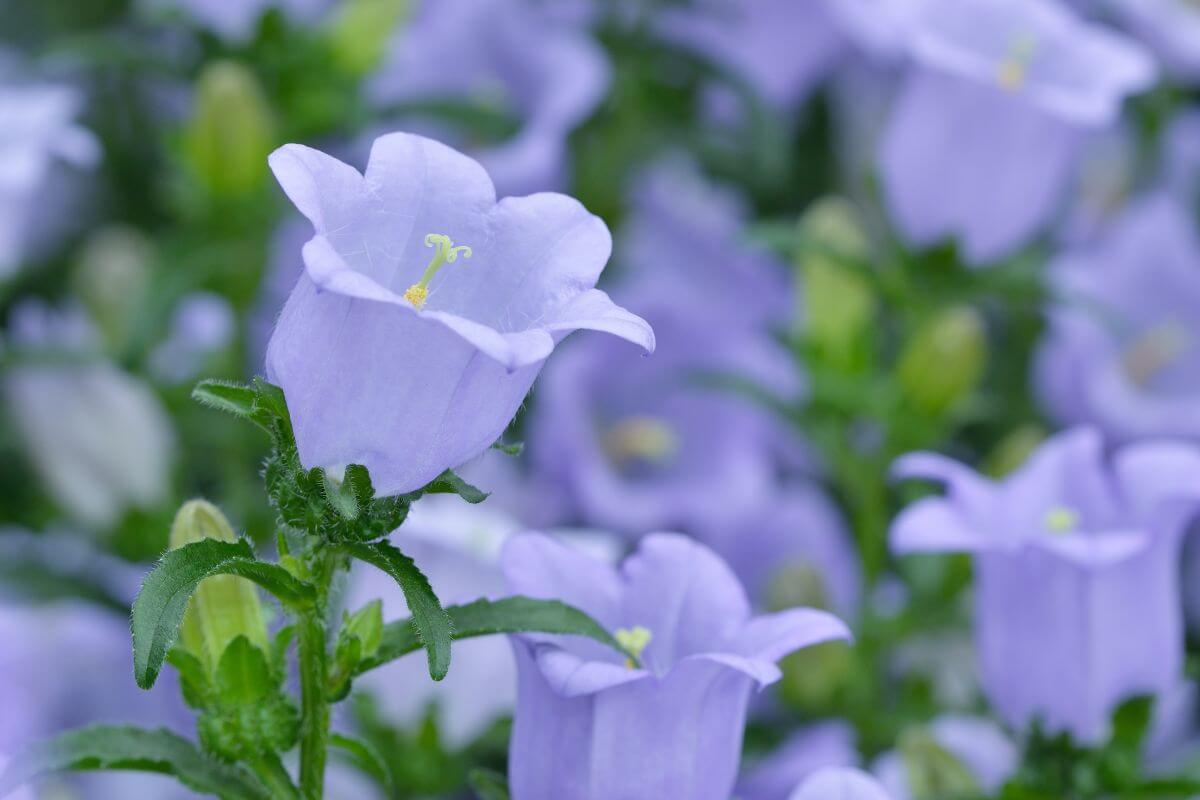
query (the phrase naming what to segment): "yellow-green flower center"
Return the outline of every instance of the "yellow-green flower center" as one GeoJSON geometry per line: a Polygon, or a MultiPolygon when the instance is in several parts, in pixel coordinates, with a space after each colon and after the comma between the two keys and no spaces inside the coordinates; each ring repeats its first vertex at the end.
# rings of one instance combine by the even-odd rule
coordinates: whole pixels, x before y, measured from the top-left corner
{"type": "Polygon", "coordinates": [[[1036,51],[1036,40],[1032,35],[1025,33],[1014,37],[1004,58],[999,65],[997,76],[997,81],[1002,88],[1011,91],[1016,91],[1023,87],[1027,79],[1030,66],[1036,51]]]}
{"type": "Polygon", "coordinates": [[[426,246],[435,248],[435,252],[419,281],[408,288],[403,295],[416,309],[420,310],[424,306],[428,296],[428,288],[429,284],[438,271],[444,264],[456,262],[460,254],[465,258],[469,258],[473,255],[471,247],[465,245],[455,246],[450,237],[444,234],[431,233],[426,236],[424,241],[426,246]]]}
{"type": "Polygon", "coordinates": [[[606,432],[603,443],[604,450],[615,463],[622,464],[637,461],[660,463],[668,459],[678,450],[679,444],[677,435],[665,421],[651,416],[630,416],[619,421],[606,432]]]}
{"type": "Polygon", "coordinates": [[[1066,534],[1075,531],[1080,523],[1080,515],[1074,508],[1063,505],[1053,507],[1046,512],[1044,519],[1044,524],[1047,531],[1056,534],[1066,534]]]}
{"type": "Polygon", "coordinates": [[[636,667],[636,660],[640,660],[642,654],[653,638],[652,631],[640,625],[629,628],[619,628],[614,633],[614,638],[628,656],[625,663],[626,667],[632,669],[636,667]]]}

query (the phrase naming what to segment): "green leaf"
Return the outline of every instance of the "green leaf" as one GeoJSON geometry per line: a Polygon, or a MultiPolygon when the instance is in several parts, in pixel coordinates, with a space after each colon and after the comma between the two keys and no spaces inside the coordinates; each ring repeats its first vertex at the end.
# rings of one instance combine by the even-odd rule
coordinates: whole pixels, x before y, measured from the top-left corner
{"type": "Polygon", "coordinates": [[[139,686],[147,690],[155,683],[166,654],[176,640],[190,598],[200,581],[210,576],[225,574],[241,576],[257,583],[290,607],[305,608],[314,601],[315,593],[311,587],[297,580],[282,567],[255,560],[252,549],[246,541],[230,542],[208,538],[167,552],[146,578],[133,606],[131,628],[133,638],[135,677],[139,686]]]}
{"type": "Polygon", "coordinates": [[[510,794],[506,777],[498,772],[480,768],[472,769],[468,776],[469,784],[480,800],[510,800],[510,794]]]}
{"type": "Polygon", "coordinates": [[[241,800],[269,800],[269,796],[251,776],[239,767],[223,764],[207,757],[191,742],[164,729],[150,730],[126,726],[100,725],[68,732],[48,741],[34,743],[15,755],[8,769],[0,778],[0,799],[29,781],[53,773],[89,770],[136,770],[173,776],[190,789],[205,794],[241,800]]]}
{"type": "Polygon", "coordinates": [[[184,648],[177,646],[171,648],[167,655],[166,661],[174,667],[179,673],[181,691],[185,701],[190,708],[200,709],[210,704],[211,688],[206,670],[200,659],[184,648]]]}
{"type": "Polygon", "coordinates": [[[496,442],[491,445],[491,448],[499,451],[507,455],[515,457],[522,454],[525,446],[523,442],[506,443],[500,442],[496,442]]]}
{"type": "Polygon", "coordinates": [[[373,779],[391,795],[394,791],[392,776],[382,756],[374,746],[366,741],[335,732],[331,734],[330,745],[344,753],[347,759],[353,766],[373,779]]]}
{"type": "MultiPolygon", "coordinates": [[[[498,634],[530,632],[585,636],[612,648],[623,655],[623,650],[607,630],[583,611],[556,600],[543,600],[520,596],[515,596],[494,601],[481,599],[468,604],[448,607],[446,611],[453,623],[453,638],[459,639],[498,634]]],[[[406,619],[392,622],[385,626],[378,653],[374,658],[363,661],[359,667],[359,674],[420,649],[420,642],[415,635],[411,621],[406,619]]]]}
{"type": "Polygon", "coordinates": [[[221,657],[216,677],[217,687],[222,702],[232,705],[249,706],[260,702],[272,694],[276,687],[266,655],[245,636],[239,636],[230,643],[221,657]]]}
{"type": "Polygon", "coordinates": [[[342,549],[351,556],[374,566],[391,575],[403,591],[412,615],[409,628],[427,651],[430,674],[435,681],[444,678],[449,668],[453,633],[451,618],[443,608],[428,581],[413,560],[386,541],[372,543],[344,545],[342,549]]]}
{"type": "Polygon", "coordinates": [[[418,494],[457,494],[468,503],[475,504],[483,502],[489,495],[464,480],[451,470],[447,470],[440,475],[420,490],[418,494]]]}
{"type": "Polygon", "coordinates": [[[252,387],[230,381],[214,380],[205,380],[198,383],[192,391],[192,398],[204,405],[242,418],[251,419],[254,413],[256,392],[252,387]]]}

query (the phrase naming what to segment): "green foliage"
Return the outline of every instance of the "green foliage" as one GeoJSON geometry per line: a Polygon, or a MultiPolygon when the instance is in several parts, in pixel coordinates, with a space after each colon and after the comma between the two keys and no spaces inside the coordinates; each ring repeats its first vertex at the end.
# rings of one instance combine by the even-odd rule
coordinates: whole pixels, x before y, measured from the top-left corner
{"type": "Polygon", "coordinates": [[[394,787],[391,773],[384,759],[375,746],[370,742],[343,734],[333,733],[330,740],[331,746],[342,752],[346,760],[357,769],[370,777],[383,788],[394,794],[394,787]]]}
{"type": "Polygon", "coordinates": [[[140,770],[173,776],[190,789],[203,794],[242,800],[269,800],[270,796],[249,773],[238,767],[217,762],[205,756],[190,742],[164,729],[148,730],[127,726],[98,725],[69,732],[51,740],[33,744],[15,755],[8,769],[0,778],[0,797],[4,797],[26,782],[52,773],[94,770],[140,770]]]}
{"type": "Polygon", "coordinates": [[[237,575],[253,581],[292,608],[305,608],[313,601],[313,590],[281,567],[256,560],[249,544],[245,541],[227,542],[214,539],[205,539],[168,552],[147,576],[133,606],[131,627],[133,639],[135,676],[139,686],[146,689],[153,686],[168,651],[176,640],[191,596],[201,581],[213,575],[237,575]]]}
{"type": "Polygon", "coordinates": [[[409,627],[427,652],[430,675],[435,680],[442,680],[449,669],[454,626],[451,618],[443,608],[428,581],[412,559],[387,542],[376,543],[343,545],[342,550],[352,557],[370,564],[390,575],[401,588],[412,615],[409,627]]]}
{"type": "Polygon", "coordinates": [[[511,800],[506,777],[501,774],[491,770],[475,769],[469,773],[469,784],[480,800],[511,800]]]}
{"type": "MultiPolygon", "coordinates": [[[[480,599],[464,605],[450,606],[445,609],[452,623],[452,637],[459,639],[499,634],[530,632],[584,636],[624,653],[610,633],[586,613],[559,601],[515,596],[494,600],[480,599]]],[[[372,658],[364,659],[358,666],[357,675],[420,649],[422,643],[410,619],[390,622],[384,627],[378,653],[372,658]]]]}

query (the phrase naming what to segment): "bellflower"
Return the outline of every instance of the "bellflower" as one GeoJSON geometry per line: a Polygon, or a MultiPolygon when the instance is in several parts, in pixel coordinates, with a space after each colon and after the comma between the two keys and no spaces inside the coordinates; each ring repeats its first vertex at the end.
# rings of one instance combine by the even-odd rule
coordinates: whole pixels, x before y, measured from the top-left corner
{"type": "Polygon", "coordinates": [[[840,721],[820,723],[792,734],[767,757],[747,771],[738,781],[735,796],[740,800],[789,800],[794,789],[813,774],[829,767],[851,767],[857,765],[859,760],[854,731],[849,724],[840,721]]]}
{"type": "Polygon", "coordinates": [[[832,767],[820,771],[809,778],[787,800],[899,800],[887,792],[872,776],[857,769],[842,767],[832,767]]]}
{"type": "Polygon", "coordinates": [[[4,75],[0,75],[0,118],[6,121],[0,133],[0,279],[9,276],[25,257],[43,243],[39,240],[62,228],[69,214],[65,214],[61,197],[54,197],[56,168],[63,164],[78,168],[92,168],[100,158],[99,146],[92,134],[74,122],[81,110],[82,97],[71,87],[51,85],[25,85],[10,83],[4,75]]]}
{"type": "Polygon", "coordinates": [[[434,0],[422,3],[413,20],[397,33],[389,58],[368,85],[374,101],[385,109],[399,105],[401,121],[408,127],[416,126],[452,143],[470,143],[476,135],[430,119],[427,106],[458,102],[479,109],[481,115],[508,119],[515,130],[499,132],[496,143],[474,147],[469,152],[483,164],[502,194],[520,194],[561,188],[566,178],[566,137],[596,109],[608,88],[610,68],[600,47],[579,27],[557,23],[526,0],[434,0]],[[446,46],[453,42],[453,57],[447,57],[446,46]]]}
{"type": "Polygon", "coordinates": [[[1193,85],[1200,82],[1200,11],[1191,0],[1107,0],[1104,4],[1127,28],[1152,48],[1166,69],[1173,77],[1193,85]]]}
{"type": "Polygon", "coordinates": [[[1049,731],[1067,731],[1084,743],[1103,739],[1113,706],[1135,694],[1167,692],[1181,679],[1183,639],[1178,580],[1179,540],[1188,515],[1200,497],[1200,452],[1183,444],[1152,442],[1127,446],[1106,461],[1098,433],[1081,427],[1048,440],[1021,469],[1002,482],[991,482],[951,459],[932,454],[910,454],[895,465],[900,477],[932,479],[946,484],[947,496],[922,499],[901,513],[890,531],[892,549],[899,554],[923,551],[968,551],[976,556],[975,638],[983,689],[1000,718],[1020,729],[1039,718],[1049,731]]]}
{"type": "Polygon", "coordinates": [[[587,800],[657,797],[726,800],[732,792],[741,749],[742,731],[751,691],[781,677],[776,662],[788,652],[824,641],[849,638],[846,627],[831,615],[808,608],[753,618],[746,596],[730,570],[710,550],[682,536],[658,533],[644,538],[637,552],[617,569],[591,559],[544,536],[533,534],[514,537],[506,546],[501,559],[510,590],[523,595],[560,598],[590,613],[622,641],[632,657],[626,659],[596,643],[572,637],[525,635],[511,637],[518,667],[518,698],[509,757],[509,777],[514,797],[530,800],[570,797],[587,800]]]}
{"type": "Polygon", "coordinates": [[[956,237],[968,264],[986,264],[1006,256],[1040,231],[1057,211],[1076,165],[1083,136],[1115,121],[1124,97],[1148,87],[1154,79],[1153,61],[1135,42],[1075,17],[1060,4],[1036,0],[933,0],[921,4],[909,20],[908,43],[912,61],[878,152],[885,201],[900,231],[913,245],[928,246],[956,237]]]}
{"type": "Polygon", "coordinates": [[[173,316],[167,338],[155,347],[150,357],[149,369],[159,378],[168,382],[179,383],[195,378],[204,366],[205,361],[229,345],[235,334],[234,313],[228,301],[219,295],[208,292],[194,292],[181,301],[173,316]]]}
{"type": "Polygon", "coordinates": [[[1035,361],[1034,381],[1040,398],[1053,417],[1066,424],[1093,423],[1114,438],[1125,440],[1149,436],[1180,436],[1200,439],[1200,314],[1200,238],[1191,216],[1176,200],[1161,192],[1133,203],[1094,244],[1074,249],[1059,258],[1050,269],[1051,280],[1063,300],[1050,313],[1050,325],[1035,361]]]}
{"type": "Polygon", "coordinates": [[[1175,115],[1170,122],[1163,136],[1162,181],[1167,189],[1175,194],[1187,208],[1193,209],[1200,205],[1200,108],[1191,107],[1175,115]]]}
{"type": "Polygon", "coordinates": [[[167,499],[176,440],[169,417],[151,388],[89,350],[98,336],[81,314],[70,310],[59,313],[29,301],[15,308],[10,321],[11,341],[24,358],[6,372],[0,387],[32,466],[52,496],[76,521],[99,528],[111,526],[130,507],[153,508],[167,499]],[[64,354],[76,356],[76,360],[62,360],[64,354]]]}
{"type": "MultiPolygon", "coordinates": [[[[928,727],[928,734],[935,744],[956,760],[965,768],[981,790],[988,795],[998,792],[1003,784],[1015,771],[1019,764],[1019,753],[1015,744],[996,723],[988,719],[952,714],[945,714],[933,720],[928,727]]],[[[917,800],[911,787],[909,768],[904,756],[898,751],[890,751],[877,758],[872,766],[872,771],[886,789],[893,800],[917,800]]]]}
{"type": "Polygon", "coordinates": [[[606,294],[593,287],[609,256],[611,241],[604,224],[571,198],[550,193],[496,201],[494,186],[480,164],[435,141],[397,132],[377,139],[365,175],[325,154],[299,145],[286,145],[271,156],[271,166],[288,196],[313,224],[316,235],[303,247],[305,271],[283,310],[267,350],[267,373],[286,392],[302,463],[309,467],[364,463],[381,496],[411,491],[483,451],[502,434],[555,345],[574,329],[604,330],[653,351],[655,337],[646,322],[612,303],[606,294]]]}

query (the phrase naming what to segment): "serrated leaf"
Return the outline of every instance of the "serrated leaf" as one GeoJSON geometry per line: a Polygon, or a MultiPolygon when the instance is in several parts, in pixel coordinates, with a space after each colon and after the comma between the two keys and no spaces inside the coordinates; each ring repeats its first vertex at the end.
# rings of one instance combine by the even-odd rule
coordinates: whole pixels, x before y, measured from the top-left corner
{"type": "Polygon", "coordinates": [[[481,768],[472,769],[468,776],[468,782],[480,800],[510,800],[510,793],[506,777],[498,772],[481,768]]]}
{"type": "Polygon", "coordinates": [[[427,651],[430,674],[435,681],[444,678],[449,668],[453,627],[450,617],[442,607],[428,580],[412,559],[386,541],[367,544],[348,544],[341,548],[353,557],[377,567],[391,576],[402,589],[412,615],[410,629],[427,651]]]}
{"type": "Polygon", "coordinates": [[[217,687],[221,700],[226,704],[247,706],[260,702],[271,694],[275,688],[271,669],[265,654],[244,636],[239,636],[230,643],[221,657],[216,677],[217,687]]]}
{"type": "MultiPolygon", "coordinates": [[[[453,623],[453,639],[460,639],[499,634],[524,633],[539,633],[586,636],[623,654],[623,650],[608,631],[585,612],[557,600],[543,600],[520,596],[515,596],[496,600],[480,599],[468,604],[447,607],[446,611],[453,623]]],[[[418,650],[421,646],[409,619],[390,622],[385,625],[377,656],[360,663],[359,674],[418,650]]]]}
{"type": "Polygon", "coordinates": [[[391,795],[394,791],[391,773],[379,751],[371,744],[363,740],[335,732],[331,734],[330,742],[331,746],[343,752],[350,763],[358,769],[372,778],[391,795]]]}
{"type": "Polygon", "coordinates": [[[192,742],[164,729],[149,730],[126,726],[99,725],[65,733],[51,740],[35,743],[16,754],[0,779],[0,799],[24,784],[39,777],[61,772],[112,769],[152,772],[173,776],[190,789],[205,794],[242,800],[270,800],[269,796],[245,770],[207,758],[192,742]]]}
{"type": "Polygon", "coordinates": [[[190,598],[201,580],[214,575],[237,575],[253,581],[292,608],[305,608],[314,601],[315,594],[311,587],[297,580],[282,567],[255,560],[252,549],[246,541],[230,542],[207,538],[168,552],[147,576],[133,605],[131,631],[133,637],[135,677],[139,686],[145,689],[153,687],[167,652],[175,642],[190,598]]]}
{"type": "Polygon", "coordinates": [[[420,494],[457,494],[468,503],[475,504],[483,502],[490,495],[467,482],[451,470],[446,470],[440,475],[420,490],[420,494]]]}
{"type": "Polygon", "coordinates": [[[214,380],[205,380],[198,383],[194,388],[191,395],[193,399],[208,407],[248,419],[252,418],[255,408],[256,391],[252,387],[230,381],[214,380]]]}

